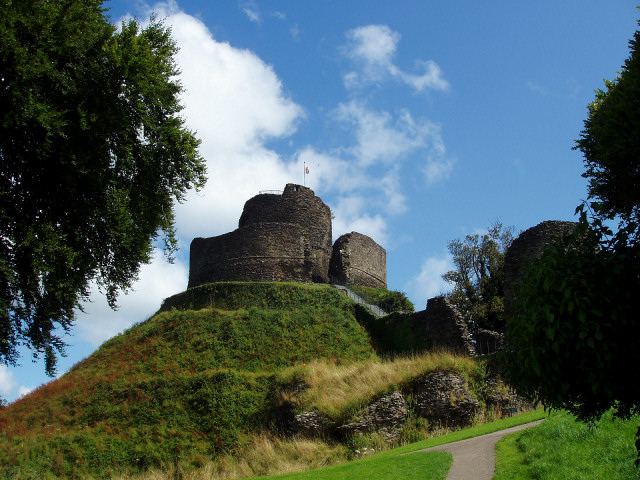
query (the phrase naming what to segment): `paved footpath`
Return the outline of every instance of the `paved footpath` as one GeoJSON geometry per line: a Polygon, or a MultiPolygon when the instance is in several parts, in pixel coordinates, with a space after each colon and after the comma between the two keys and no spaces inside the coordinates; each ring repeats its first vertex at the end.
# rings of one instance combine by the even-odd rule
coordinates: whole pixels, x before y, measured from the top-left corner
{"type": "Polygon", "coordinates": [[[453,463],[446,480],[491,480],[495,471],[495,445],[503,436],[534,426],[542,422],[542,420],[525,424],[477,437],[442,445],[419,451],[445,451],[453,454],[453,463]]]}

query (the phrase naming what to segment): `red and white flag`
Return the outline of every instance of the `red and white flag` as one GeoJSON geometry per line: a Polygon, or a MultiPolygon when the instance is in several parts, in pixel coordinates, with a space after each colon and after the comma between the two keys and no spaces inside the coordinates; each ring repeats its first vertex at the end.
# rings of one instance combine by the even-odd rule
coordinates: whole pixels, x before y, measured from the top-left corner
{"type": "Polygon", "coordinates": [[[308,174],[310,173],[309,168],[305,163],[305,173],[308,174]]]}

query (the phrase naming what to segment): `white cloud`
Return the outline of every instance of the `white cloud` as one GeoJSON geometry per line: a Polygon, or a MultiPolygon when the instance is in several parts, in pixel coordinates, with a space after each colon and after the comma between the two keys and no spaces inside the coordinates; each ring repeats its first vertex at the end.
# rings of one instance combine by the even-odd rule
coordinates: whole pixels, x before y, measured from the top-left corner
{"type": "Polygon", "coordinates": [[[549,92],[548,89],[542,86],[536,82],[530,80],[525,83],[527,88],[541,95],[546,96],[550,93],[549,92]]]}
{"type": "Polygon", "coordinates": [[[16,379],[13,371],[4,365],[0,365],[0,395],[5,401],[11,402],[22,396],[26,395],[32,391],[35,387],[29,387],[19,384],[18,380],[16,379]]]}
{"type": "Polygon", "coordinates": [[[21,397],[27,395],[32,391],[33,391],[35,387],[30,387],[20,386],[18,390],[18,397],[21,397]]]}
{"type": "Polygon", "coordinates": [[[346,73],[343,78],[345,85],[348,89],[358,88],[372,84],[379,84],[390,78],[413,87],[416,91],[435,90],[445,91],[449,89],[449,84],[444,78],[441,68],[432,60],[415,60],[415,66],[424,73],[418,74],[413,74],[405,72],[395,65],[394,58],[400,38],[400,33],[391,30],[387,25],[369,25],[350,30],[346,33],[347,43],[343,48],[344,54],[358,64],[361,68],[360,72],[353,71],[346,73]]]}
{"type": "Polygon", "coordinates": [[[15,378],[12,371],[10,371],[5,365],[0,365],[0,394],[4,397],[9,397],[13,395],[15,390],[18,386],[18,383],[15,378]]]}
{"type": "Polygon", "coordinates": [[[248,17],[250,21],[260,24],[261,22],[261,16],[257,6],[254,1],[247,1],[242,4],[241,8],[243,12],[248,17]]]}
{"type": "Polygon", "coordinates": [[[447,158],[443,156],[438,157],[429,155],[426,163],[423,168],[427,183],[430,184],[449,178],[453,170],[454,162],[453,158],[447,158]]]}
{"type": "MultiPolygon", "coordinates": [[[[288,136],[295,132],[297,123],[304,117],[304,110],[284,93],[282,84],[273,69],[252,52],[235,48],[227,43],[216,41],[206,26],[199,20],[175,8],[175,4],[159,4],[153,8],[172,29],[172,35],[180,50],[175,58],[181,70],[180,80],[185,90],[181,98],[185,108],[182,112],[189,128],[195,130],[202,141],[200,152],[206,160],[209,180],[201,193],[189,192],[185,203],[176,206],[176,223],[179,235],[189,241],[195,236],[212,236],[235,229],[244,203],[263,189],[280,189],[288,182],[299,182],[294,167],[264,146],[264,141],[288,136]]],[[[243,4],[244,8],[251,9],[251,4],[243,4]]]]}
{"type": "Polygon", "coordinates": [[[384,195],[385,202],[384,209],[387,213],[396,215],[403,213],[407,210],[406,197],[402,192],[402,188],[399,175],[397,170],[389,172],[379,180],[379,189],[384,195]]]}
{"type": "Polygon", "coordinates": [[[349,43],[346,53],[353,58],[361,60],[369,66],[378,66],[384,70],[387,70],[391,64],[397,48],[397,45],[401,38],[399,33],[392,31],[387,25],[370,25],[350,30],[346,33],[349,43]]]}
{"type": "Polygon", "coordinates": [[[167,262],[160,251],[156,250],[154,258],[151,263],[141,267],[139,278],[128,295],[121,295],[118,299],[118,310],[114,311],[108,305],[105,299],[94,284],[90,297],[91,301],[83,305],[85,312],[77,312],[76,330],[80,338],[96,346],[139,321],[145,320],[158,310],[161,305],[163,299],[187,289],[188,271],[187,266],[176,261],[173,265],[167,262]]]}
{"type": "Polygon", "coordinates": [[[0,365],[0,395],[5,401],[11,402],[31,392],[35,387],[29,387],[19,384],[18,380],[16,379],[13,371],[4,365],[0,365]]]}
{"type": "Polygon", "coordinates": [[[347,192],[361,188],[366,183],[364,172],[358,170],[357,166],[343,158],[340,152],[329,153],[316,151],[312,146],[306,146],[296,153],[297,158],[296,167],[305,164],[309,166],[310,174],[306,176],[307,186],[317,191],[332,191],[342,193],[347,192]]]}
{"type": "Polygon", "coordinates": [[[405,290],[416,306],[416,309],[423,309],[428,299],[450,290],[450,286],[442,278],[443,274],[455,268],[453,262],[453,260],[449,252],[438,256],[432,256],[424,260],[421,266],[420,272],[406,284],[405,290]]]}
{"type": "Polygon", "coordinates": [[[392,125],[393,117],[387,112],[376,112],[369,110],[362,102],[352,101],[345,104],[340,104],[336,110],[337,119],[354,127],[357,140],[357,144],[353,150],[355,156],[361,165],[368,166],[378,162],[385,163],[393,163],[402,155],[415,148],[417,144],[422,144],[422,138],[411,136],[411,132],[406,129],[407,125],[400,120],[397,125],[392,125]]]}
{"type": "Polygon", "coordinates": [[[384,246],[388,241],[387,222],[378,214],[373,215],[365,212],[368,201],[364,196],[353,195],[349,196],[343,196],[336,205],[331,208],[334,215],[333,224],[333,232],[334,239],[345,233],[356,231],[372,238],[379,244],[384,246]]]}
{"type": "Polygon", "coordinates": [[[299,24],[294,24],[289,30],[290,33],[292,37],[295,41],[298,41],[300,38],[301,29],[300,28],[298,25],[299,24]]]}
{"type": "Polygon", "coordinates": [[[426,119],[414,119],[410,112],[405,109],[399,110],[395,116],[385,111],[373,111],[363,102],[354,100],[339,105],[335,112],[336,119],[351,127],[358,143],[350,150],[361,166],[368,166],[376,163],[393,164],[407,155],[423,149],[432,157],[439,158],[445,155],[446,151],[442,138],[440,126],[426,119]]]}
{"type": "Polygon", "coordinates": [[[415,65],[425,72],[421,75],[416,75],[399,72],[400,78],[406,83],[412,86],[418,91],[420,92],[426,89],[445,91],[449,89],[449,84],[443,77],[443,73],[438,64],[431,60],[426,61],[420,60],[417,60],[415,65]]]}
{"type": "Polygon", "coordinates": [[[452,173],[453,161],[447,157],[440,126],[426,119],[414,119],[408,110],[401,110],[394,114],[384,111],[374,111],[363,102],[354,100],[340,105],[334,110],[332,119],[338,122],[342,131],[353,136],[353,143],[333,152],[321,152],[309,146],[299,151],[297,164],[304,162],[311,166],[312,174],[307,177],[312,186],[327,192],[336,192],[338,197],[333,208],[334,216],[334,236],[356,230],[371,236],[380,242],[388,236],[387,223],[382,215],[398,215],[408,210],[407,199],[404,191],[402,166],[406,164],[413,170],[423,171],[429,184],[446,178],[452,173]]]}
{"type": "MultiPolygon", "coordinates": [[[[440,126],[426,119],[414,119],[408,110],[401,110],[394,116],[385,111],[379,112],[372,111],[362,102],[354,101],[340,105],[336,110],[336,118],[353,129],[357,144],[347,149],[361,168],[379,164],[396,167],[408,157],[422,156],[424,163],[419,167],[424,171],[427,184],[448,178],[453,170],[454,160],[447,156],[440,126]]],[[[387,179],[383,179],[382,184],[394,183],[387,179]]],[[[391,195],[397,197],[398,189],[391,195]]],[[[393,174],[394,170],[388,170],[389,174],[393,174]]]]}

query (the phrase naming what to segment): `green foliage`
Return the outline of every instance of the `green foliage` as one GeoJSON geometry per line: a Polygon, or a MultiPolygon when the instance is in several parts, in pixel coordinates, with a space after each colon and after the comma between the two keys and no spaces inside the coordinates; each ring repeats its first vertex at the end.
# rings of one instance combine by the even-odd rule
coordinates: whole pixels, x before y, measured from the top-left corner
{"type": "Polygon", "coordinates": [[[411,301],[406,296],[405,292],[392,291],[386,289],[353,285],[348,287],[369,303],[376,305],[389,312],[413,312],[415,308],[411,301]]]}
{"type": "Polygon", "coordinates": [[[505,437],[497,444],[496,451],[497,458],[495,480],[523,480],[532,478],[554,480],[598,480],[602,479],[615,480],[626,480],[640,477],[640,472],[634,465],[634,455],[633,438],[638,416],[627,420],[615,419],[610,411],[594,425],[575,421],[575,417],[565,413],[553,415],[537,427],[505,437]]]}
{"type": "Polygon", "coordinates": [[[630,43],[630,55],[623,65],[618,77],[612,81],[605,81],[605,90],[597,89],[594,102],[588,106],[588,117],[584,123],[585,127],[575,148],[580,149],[584,156],[586,170],[582,177],[589,178],[589,198],[598,199],[601,204],[601,216],[605,218],[620,217],[625,223],[640,222],[640,55],[638,49],[640,45],[640,31],[636,31],[630,43]]]}
{"type": "Polygon", "coordinates": [[[575,233],[549,244],[540,258],[533,263],[517,287],[514,303],[515,316],[509,320],[507,331],[508,344],[503,356],[510,383],[521,393],[540,400],[550,407],[569,410],[583,418],[599,415],[615,405],[619,414],[627,415],[637,407],[640,396],[640,384],[629,376],[629,366],[638,364],[640,357],[640,323],[636,320],[640,306],[640,267],[638,247],[607,241],[604,236],[610,232],[598,219],[589,224],[584,211],[575,233]]]}
{"type": "Polygon", "coordinates": [[[394,313],[378,318],[371,314],[364,307],[358,306],[358,320],[367,330],[371,337],[373,345],[377,353],[381,355],[400,355],[428,351],[432,348],[433,345],[420,329],[413,319],[411,315],[398,312],[394,313]]]}
{"type": "MultiPolygon", "coordinates": [[[[599,242],[606,252],[618,259],[618,263],[631,262],[624,269],[626,274],[632,276],[632,282],[626,285],[622,279],[616,278],[617,270],[610,270],[604,273],[610,276],[609,282],[616,284],[622,289],[629,289],[630,296],[637,296],[640,273],[640,159],[640,51],[640,31],[636,31],[630,43],[630,55],[623,66],[618,78],[613,81],[605,81],[606,91],[597,90],[594,102],[588,106],[589,114],[576,146],[585,156],[586,172],[582,175],[589,180],[589,197],[598,201],[593,203],[595,220],[592,225],[597,232],[603,232],[602,220],[619,219],[619,228],[615,235],[599,242]]],[[[636,390],[635,402],[638,402],[637,389],[627,385],[622,388],[623,392],[612,395],[616,399],[623,398],[625,413],[633,401],[628,395],[636,390]]],[[[637,297],[623,314],[637,316],[637,297]]],[[[637,456],[636,464],[640,466],[640,430],[639,426],[636,441],[637,456]]],[[[613,348],[620,343],[617,339],[611,339],[613,348]]],[[[633,344],[632,348],[637,352],[638,344],[633,344]]],[[[616,356],[626,357],[613,351],[616,356]]],[[[633,359],[637,363],[638,357],[633,359]]]]}
{"type": "Polygon", "coordinates": [[[401,431],[401,441],[408,444],[417,442],[423,440],[429,436],[429,424],[427,420],[421,417],[411,416],[407,420],[401,431]]]}
{"type": "MultiPolygon", "coordinates": [[[[639,409],[640,385],[629,374],[629,367],[640,362],[640,325],[637,320],[640,306],[640,197],[638,185],[640,177],[640,57],[637,49],[640,38],[640,31],[636,31],[631,44],[631,54],[617,80],[606,83],[607,91],[597,90],[595,100],[589,107],[589,115],[577,147],[583,152],[587,169],[583,176],[589,179],[589,197],[595,201],[577,208],[575,213],[580,213],[580,223],[574,234],[548,246],[520,283],[515,299],[516,317],[510,320],[507,333],[508,343],[505,360],[512,384],[522,392],[540,399],[553,408],[565,408],[583,418],[596,417],[615,406],[617,415],[626,416],[639,409]],[[620,222],[614,233],[608,225],[617,218],[620,222]]],[[[640,455],[640,437],[637,446],[640,455]]]]}
{"type": "Polygon", "coordinates": [[[155,20],[142,30],[134,19],[117,31],[104,15],[100,0],[8,1],[0,2],[0,212],[0,362],[11,365],[17,361],[17,344],[27,345],[35,355],[44,355],[47,373],[54,374],[56,352],[63,352],[64,344],[55,329],[69,330],[74,320],[74,310],[88,294],[89,281],[95,280],[113,307],[119,290],[127,289],[136,278],[140,264],[151,260],[152,244],[162,232],[169,257],[176,247],[173,202],[183,200],[188,189],[204,185],[205,164],[198,151],[199,140],[185,128],[178,97],[182,89],[176,78],[175,45],[167,28],[155,20]]]}
{"type": "Polygon", "coordinates": [[[464,241],[457,239],[449,242],[448,248],[453,258],[455,269],[446,273],[441,277],[454,287],[448,297],[451,303],[456,306],[462,315],[472,333],[480,328],[494,331],[503,332],[505,327],[504,310],[504,254],[513,241],[513,227],[504,228],[498,221],[489,227],[488,233],[483,235],[475,234],[466,236],[464,241]]]}

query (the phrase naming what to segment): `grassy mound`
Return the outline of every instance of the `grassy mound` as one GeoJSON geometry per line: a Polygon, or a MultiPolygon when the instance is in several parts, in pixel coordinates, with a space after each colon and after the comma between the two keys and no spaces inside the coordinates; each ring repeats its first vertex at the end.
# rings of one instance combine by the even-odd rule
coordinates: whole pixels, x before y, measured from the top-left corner
{"type": "Polygon", "coordinates": [[[0,478],[48,478],[107,477],[116,472],[139,472],[151,466],[164,467],[179,462],[184,465],[198,466],[211,457],[238,447],[245,432],[267,428],[271,422],[280,372],[286,367],[320,358],[330,359],[333,363],[345,363],[376,357],[367,334],[354,317],[354,306],[346,297],[330,287],[293,284],[228,284],[204,286],[171,299],[172,304],[151,318],[106,342],[92,355],[72,368],[66,375],[45,385],[0,412],[0,478]]]}
{"type": "MultiPolygon", "coordinates": [[[[104,343],[96,352],[60,377],[0,411],[0,478],[106,478],[172,478],[197,478],[229,478],[286,472],[334,464],[389,447],[376,432],[341,443],[334,438],[316,439],[286,438],[278,434],[283,412],[315,410],[334,422],[351,421],[360,409],[387,393],[407,387],[427,373],[439,370],[454,371],[464,376],[478,401],[484,402],[486,366],[474,359],[452,355],[445,352],[380,358],[372,346],[395,327],[375,317],[330,286],[281,283],[217,283],[194,288],[166,300],[158,314],[104,343]],[[387,326],[377,330],[370,327],[375,320],[387,326]]],[[[402,430],[402,441],[414,441],[436,433],[436,427],[413,415],[402,430]]],[[[416,345],[404,350],[420,350],[416,345]]]]}

